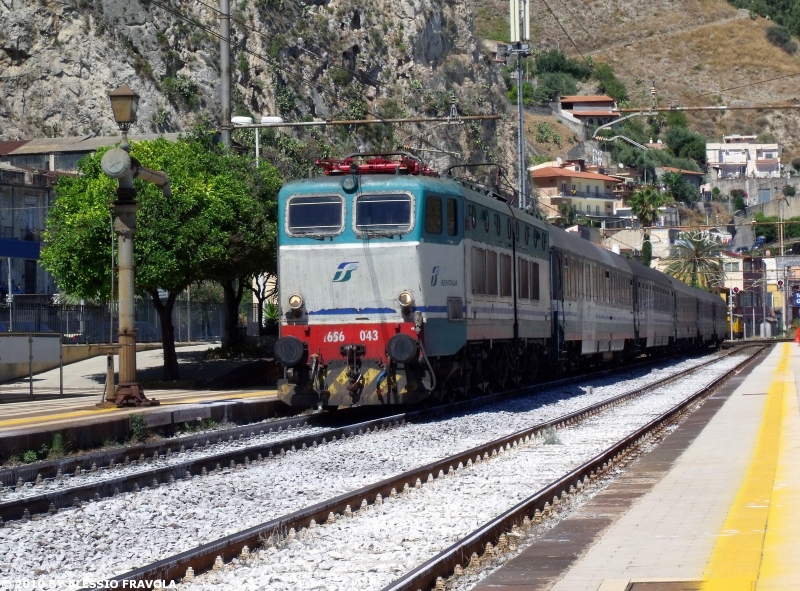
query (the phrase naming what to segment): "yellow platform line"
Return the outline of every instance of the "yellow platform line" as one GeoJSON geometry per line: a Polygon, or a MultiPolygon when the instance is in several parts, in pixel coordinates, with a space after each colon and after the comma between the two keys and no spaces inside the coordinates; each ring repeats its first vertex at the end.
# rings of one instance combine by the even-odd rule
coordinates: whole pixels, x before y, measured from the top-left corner
{"type": "Polygon", "coordinates": [[[789,343],[784,343],[773,381],[770,385],[754,450],[743,483],[738,491],[713,550],[705,571],[701,587],[702,591],[751,591],[755,589],[762,563],[765,539],[769,518],[779,454],[787,381],[787,371],[790,355],[789,343]]]}
{"type": "MultiPolygon", "coordinates": [[[[103,413],[114,412],[134,412],[138,410],[148,410],[144,408],[140,409],[132,408],[100,408],[66,412],[46,415],[40,415],[0,421],[0,428],[17,427],[27,425],[35,425],[73,419],[78,418],[96,416],[103,413]]],[[[226,400],[261,397],[277,394],[275,390],[247,393],[233,393],[229,395],[221,394],[220,399],[226,400]]],[[[160,406],[167,406],[209,401],[209,397],[193,397],[162,401],[160,406]]],[[[146,407],[150,408],[160,408],[158,407],[146,407]]]]}

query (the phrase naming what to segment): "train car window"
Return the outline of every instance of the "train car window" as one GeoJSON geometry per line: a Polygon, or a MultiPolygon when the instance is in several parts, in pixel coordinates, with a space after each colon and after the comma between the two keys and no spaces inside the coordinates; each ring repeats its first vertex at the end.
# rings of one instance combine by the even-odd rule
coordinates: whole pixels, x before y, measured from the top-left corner
{"type": "Polygon", "coordinates": [[[477,294],[486,294],[485,268],[485,250],[473,246],[471,250],[472,282],[472,293],[477,294]]]}
{"type": "Polygon", "coordinates": [[[407,233],[412,227],[412,197],[407,194],[398,193],[394,194],[360,195],[355,199],[355,227],[358,232],[365,233],[375,232],[380,233],[407,233]]]}
{"type": "Polygon", "coordinates": [[[511,255],[501,254],[500,257],[500,295],[504,297],[512,297],[512,260],[511,255]]]}
{"type": "Polygon", "coordinates": [[[571,260],[572,272],[572,293],[573,299],[578,299],[580,282],[580,278],[578,262],[574,258],[571,260]]]}
{"type": "Polygon", "coordinates": [[[538,247],[540,239],[540,233],[538,229],[534,229],[534,248],[538,247]]]}
{"type": "Polygon", "coordinates": [[[476,228],[477,226],[477,216],[476,209],[475,205],[470,205],[469,208],[469,212],[470,220],[472,228],[476,228]]]}
{"type": "Polygon", "coordinates": [[[515,221],[515,240],[518,244],[519,243],[520,237],[520,226],[519,221],[515,221]]]}
{"type": "Polygon", "coordinates": [[[605,276],[604,287],[605,285],[605,302],[610,304],[611,298],[611,290],[610,277],[610,273],[607,269],[604,274],[605,276]]]}
{"type": "Polygon", "coordinates": [[[590,265],[584,262],[583,280],[584,286],[583,290],[583,294],[586,299],[590,299],[591,295],[591,286],[590,269],[590,265]]]}
{"type": "Polygon", "coordinates": [[[548,248],[547,243],[548,245],[548,234],[543,232],[542,235],[542,250],[546,252],[548,248]]]}
{"type": "Polygon", "coordinates": [[[432,234],[441,234],[442,230],[442,201],[441,197],[433,195],[426,196],[425,215],[425,232],[432,234]]]}
{"type": "Polygon", "coordinates": [[[495,212],[494,217],[496,233],[499,237],[501,230],[501,222],[500,215],[496,213],[495,212]]]}
{"type": "Polygon", "coordinates": [[[483,212],[484,226],[485,232],[489,232],[489,228],[490,224],[489,219],[489,215],[488,211],[484,209],[483,212]]]}
{"type": "Polygon", "coordinates": [[[525,228],[525,245],[529,244],[530,239],[531,235],[531,231],[530,227],[526,225],[525,228]]]}
{"type": "Polygon", "coordinates": [[[489,295],[498,295],[498,280],[497,275],[498,269],[497,252],[491,251],[486,251],[486,293],[489,295]]]}
{"type": "Polygon", "coordinates": [[[334,235],[340,233],[343,229],[344,200],[339,196],[296,196],[289,199],[287,205],[287,213],[286,230],[291,235],[334,235]]]}
{"type": "Polygon", "coordinates": [[[508,218],[507,221],[507,238],[511,240],[512,234],[512,223],[510,218],[508,218]]]}
{"type": "Polygon", "coordinates": [[[570,272],[570,258],[565,256],[563,259],[563,263],[564,269],[563,273],[564,277],[564,285],[563,289],[564,293],[564,298],[569,299],[571,295],[570,291],[571,287],[570,272]]]}
{"type": "Polygon", "coordinates": [[[518,261],[518,295],[520,299],[529,299],[529,269],[530,265],[527,260],[520,258],[518,261]]]}
{"type": "Polygon", "coordinates": [[[447,234],[450,236],[456,236],[458,231],[457,224],[457,203],[456,199],[452,198],[447,198],[447,234]]]}
{"type": "Polygon", "coordinates": [[[530,278],[531,282],[530,289],[530,299],[537,301],[540,299],[539,282],[540,282],[539,275],[539,263],[533,262],[530,266],[530,278]]]}

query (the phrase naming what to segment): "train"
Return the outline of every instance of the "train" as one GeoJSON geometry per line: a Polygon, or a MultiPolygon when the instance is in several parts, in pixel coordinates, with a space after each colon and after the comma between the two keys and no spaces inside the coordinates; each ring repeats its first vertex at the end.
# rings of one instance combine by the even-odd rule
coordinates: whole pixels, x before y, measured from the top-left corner
{"type": "Polygon", "coordinates": [[[674,278],[609,251],[550,224],[519,208],[495,184],[488,187],[455,175],[452,168],[439,175],[410,153],[351,154],[342,159],[317,160],[325,176],[286,182],[278,196],[278,295],[281,330],[273,351],[284,370],[277,396],[288,405],[328,407],[417,404],[427,400],[453,400],[532,383],[543,376],[625,361],[641,356],[705,347],[718,347],[725,335],[726,307],[721,297],[691,287],[674,278]]]}

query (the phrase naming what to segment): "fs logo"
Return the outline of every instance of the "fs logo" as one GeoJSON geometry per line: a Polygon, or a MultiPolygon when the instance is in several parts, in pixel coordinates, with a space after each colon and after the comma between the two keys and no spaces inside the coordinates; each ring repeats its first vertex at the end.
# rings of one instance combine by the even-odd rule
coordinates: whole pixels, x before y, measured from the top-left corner
{"type": "Polygon", "coordinates": [[[352,272],[356,270],[358,266],[358,262],[343,262],[338,266],[335,274],[332,281],[335,282],[346,282],[350,280],[352,272]]]}
{"type": "Polygon", "coordinates": [[[439,266],[434,266],[432,270],[432,274],[430,286],[435,286],[437,282],[439,272],[440,268],[439,266]]]}

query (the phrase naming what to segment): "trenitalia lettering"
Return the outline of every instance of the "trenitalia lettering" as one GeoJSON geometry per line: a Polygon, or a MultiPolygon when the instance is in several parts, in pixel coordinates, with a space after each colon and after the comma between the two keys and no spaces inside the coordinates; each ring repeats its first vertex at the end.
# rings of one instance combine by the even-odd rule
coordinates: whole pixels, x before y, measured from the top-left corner
{"type": "Polygon", "coordinates": [[[439,284],[442,286],[457,286],[458,284],[457,280],[454,280],[442,279],[439,284]]]}

